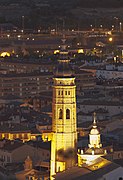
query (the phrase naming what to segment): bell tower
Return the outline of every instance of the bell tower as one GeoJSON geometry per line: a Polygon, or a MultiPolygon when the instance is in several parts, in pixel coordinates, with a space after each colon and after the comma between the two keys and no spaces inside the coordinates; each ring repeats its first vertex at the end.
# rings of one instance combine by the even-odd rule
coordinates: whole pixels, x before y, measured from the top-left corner
{"type": "Polygon", "coordinates": [[[89,142],[89,148],[101,148],[102,146],[101,142],[100,133],[97,127],[96,117],[96,113],[94,113],[93,127],[92,128],[89,135],[89,140],[90,144],[89,142]]]}
{"type": "Polygon", "coordinates": [[[51,180],[53,175],[54,175],[58,172],[63,171],[75,165],[76,163],[76,148],[77,138],[76,109],[76,93],[75,78],[73,75],[73,73],[69,63],[68,52],[66,51],[65,38],[61,41],[63,42],[62,47],[60,54],[60,59],[58,63],[58,65],[55,70],[53,81],[53,93],[52,112],[53,116],[52,117],[52,131],[51,152],[51,166],[50,170],[51,180]]]}

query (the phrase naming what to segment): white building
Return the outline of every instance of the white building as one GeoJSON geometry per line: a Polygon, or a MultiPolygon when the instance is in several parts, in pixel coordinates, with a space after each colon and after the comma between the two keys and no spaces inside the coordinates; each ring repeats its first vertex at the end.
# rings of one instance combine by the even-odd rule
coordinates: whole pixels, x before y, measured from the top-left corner
{"type": "Polygon", "coordinates": [[[102,78],[107,80],[112,79],[119,79],[117,78],[122,79],[123,79],[123,65],[121,65],[117,66],[113,64],[109,64],[107,65],[106,66],[106,67],[102,69],[97,69],[96,72],[96,77],[98,78],[102,78]]]}

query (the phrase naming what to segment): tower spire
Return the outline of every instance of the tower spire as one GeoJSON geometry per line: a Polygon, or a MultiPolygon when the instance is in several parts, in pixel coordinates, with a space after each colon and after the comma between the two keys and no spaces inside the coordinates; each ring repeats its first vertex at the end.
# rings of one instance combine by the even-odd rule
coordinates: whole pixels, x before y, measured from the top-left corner
{"type": "Polygon", "coordinates": [[[63,38],[60,40],[62,41],[60,53],[61,56],[64,55],[62,58],[63,60],[68,60],[68,54],[67,47],[65,34],[63,34],[63,38]],[[66,55],[67,55],[67,56],[66,57],[66,55]],[[63,58],[64,56],[64,59],[63,58]]]}
{"type": "Polygon", "coordinates": [[[60,40],[62,41],[61,50],[66,50],[67,49],[66,40],[65,34],[63,34],[63,38],[60,40]]]}
{"type": "Polygon", "coordinates": [[[96,128],[97,126],[96,116],[96,112],[94,112],[93,115],[93,127],[96,128]]]}
{"type": "Polygon", "coordinates": [[[61,47],[59,58],[58,63],[55,69],[54,73],[55,77],[73,77],[73,70],[69,62],[70,62],[70,59],[68,55],[66,40],[65,35],[63,35],[61,47]]]}

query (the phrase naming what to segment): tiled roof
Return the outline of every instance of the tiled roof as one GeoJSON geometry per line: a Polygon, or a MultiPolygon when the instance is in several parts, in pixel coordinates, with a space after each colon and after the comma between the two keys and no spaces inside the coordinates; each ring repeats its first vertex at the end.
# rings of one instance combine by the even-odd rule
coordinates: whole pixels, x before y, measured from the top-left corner
{"type": "Polygon", "coordinates": [[[6,123],[7,124],[0,125],[0,133],[3,132],[7,132],[14,133],[19,132],[17,133],[22,132],[31,132],[29,128],[25,126],[23,126],[19,124],[10,124],[10,125],[6,123]]]}
{"type": "Polygon", "coordinates": [[[16,149],[24,145],[22,142],[16,141],[7,141],[1,149],[5,151],[7,151],[11,152],[16,149]]]}

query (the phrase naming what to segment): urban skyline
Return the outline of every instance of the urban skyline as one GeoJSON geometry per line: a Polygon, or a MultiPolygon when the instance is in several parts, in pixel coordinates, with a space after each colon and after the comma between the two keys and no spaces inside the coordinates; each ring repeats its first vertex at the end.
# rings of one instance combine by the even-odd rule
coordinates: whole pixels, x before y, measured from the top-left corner
{"type": "Polygon", "coordinates": [[[0,3],[0,180],[55,180],[62,180],[66,179],[71,180],[105,180],[123,180],[123,2],[114,0],[105,1],[89,0],[66,1],[56,0],[22,0],[18,2],[17,0],[1,0],[0,3]]]}

